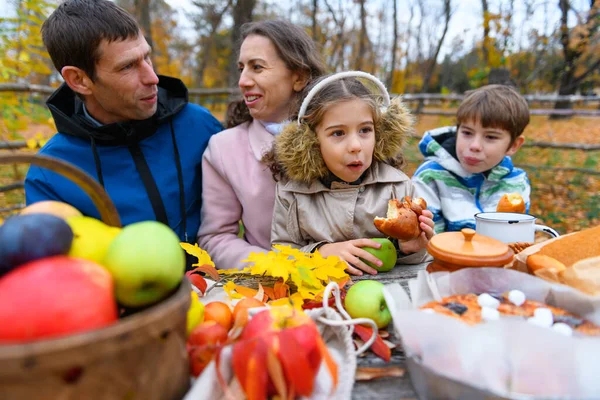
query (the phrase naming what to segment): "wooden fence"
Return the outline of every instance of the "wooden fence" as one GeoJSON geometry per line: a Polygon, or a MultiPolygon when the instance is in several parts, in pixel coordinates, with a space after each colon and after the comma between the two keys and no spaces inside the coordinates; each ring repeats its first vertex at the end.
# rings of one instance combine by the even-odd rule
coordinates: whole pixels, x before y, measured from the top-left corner
{"type": "MultiPolygon", "coordinates": [[[[575,105],[581,104],[586,105],[593,103],[598,103],[600,108],[600,96],[585,96],[577,95],[563,96],[544,94],[528,94],[523,96],[527,100],[529,104],[539,103],[543,104],[554,103],[558,101],[565,101],[575,105]]],[[[410,103],[423,101],[426,106],[454,102],[459,103],[465,96],[461,94],[439,94],[407,93],[402,95],[403,99],[410,103]]],[[[218,103],[227,103],[230,96],[240,94],[239,89],[235,88],[217,88],[213,89],[199,88],[188,88],[190,98],[194,101],[201,103],[200,99],[204,99],[207,97],[214,97],[219,98],[218,103]]],[[[575,116],[600,117],[600,109],[566,109],[532,108],[529,112],[533,115],[554,115],[575,116]]],[[[49,96],[56,88],[47,86],[23,83],[0,83],[0,92],[13,92],[45,94],[49,96]]],[[[455,111],[451,109],[430,109],[422,109],[421,113],[427,115],[437,115],[450,116],[455,115],[455,111]]],[[[400,94],[392,93],[392,97],[400,94]]]]}
{"type": "MultiPolygon", "coordinates": [[[[530,105],[536,103],[544,104],[565,101],[574,105],[596,103],[600,104],[600,96],[585,96],[575,95],[569,96],[543,95],[523,95],[530,105]]],[[[240,94],[239,89],[219,89],[189,88],[189,95],[193,102],[203,103],[208,96],[218,98],[217,103],[227,103],[231,96],[240,94]]],[[[462,101],[465,95],[457,94],[402,94],[403,99],[410,103],[421,101],[427,106],[462,101]]],[[[21,83],[0,83],[0,92],[26,93],[47,95],[51,94],[57,89],[49,86],[21,83]]],[[[563,150],[600,151],[600,144],[560,143],[538,142],[527,141],[523,147],[549,148],[563,150]]],[[[532,108],[529,112],[533,115],[560,115],[596,117],[600,116],[600,110],[584,109],[569,109],[561,110],[532,108]]],[[[533,170],[539,169],[556,171],[575,172],[596,176],[600,176],[600,171],[592,169],[568,167],[558,167],[534,165],[516,165],[522,168],[533,170]]],[[[0,150],[14,150],[27,147],[27,142],[23,140],[15,140],[13,141],[0,141],[0,150]]],[[[423,110],[421,114],[432,115],[441,115],[454,116],[456,111],[451,109],[428,108],[423,110]]],[[[0,193],[23,188],[23,181],[0,186],[0,193]]],[[[0,209],[0,212],[12,211],[12,209],[0,209]]],[[[412,138],[420,139],[419,135],[412,138]]],[[[409,160],[415,162],[419,160],[409,160]]]]}

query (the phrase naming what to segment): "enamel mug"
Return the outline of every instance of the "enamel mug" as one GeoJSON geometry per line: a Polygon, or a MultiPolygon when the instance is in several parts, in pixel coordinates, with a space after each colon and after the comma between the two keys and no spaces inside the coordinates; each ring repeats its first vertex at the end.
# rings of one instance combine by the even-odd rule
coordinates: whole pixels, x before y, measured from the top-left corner
{"type": "Polygon", "coordinates": [[[529,243],[533,243],[537,231],[543,232],[552,237],[556,237],[560,236],[558,232],[547,226],[536,224],[536,217],[527,214],[503,212],[484,212],[475,214],[476,226],[476,233],[497,239],[505,243],[525,242],[529,243]]]}

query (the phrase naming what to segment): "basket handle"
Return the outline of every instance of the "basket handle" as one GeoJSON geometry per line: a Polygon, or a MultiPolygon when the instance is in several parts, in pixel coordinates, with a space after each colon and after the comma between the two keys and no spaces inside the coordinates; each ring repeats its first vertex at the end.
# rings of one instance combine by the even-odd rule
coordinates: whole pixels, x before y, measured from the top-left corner
{"type": "Polygon", "coordinates": [[[0,164],[4,164],[27,163],[48,169],[70,180],[81,188],[91,199],[100,214],[101,219],[106,225],[117,227],[121,227],[119,215],[114,204],[102,186],[88,174],[81,169],[72,164],[57,158],[35,154],[16,153],[7,155],[0,155],[0,164]]]}

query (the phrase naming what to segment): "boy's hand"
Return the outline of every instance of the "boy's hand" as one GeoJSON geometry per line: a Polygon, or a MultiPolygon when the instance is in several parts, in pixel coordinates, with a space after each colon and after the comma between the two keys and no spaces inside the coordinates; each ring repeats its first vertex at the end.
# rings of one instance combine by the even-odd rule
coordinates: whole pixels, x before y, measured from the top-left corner
{"type": "Polygon", "coordinates": [[[419,216],[420,226],[422,231],[419,237],[413,240],[405,242],[399,243],[400,250],[405,253],[414,253],[419,251],[425,248],[427,244],[434,234],[434,226],[433,215],[431,211],[427,210],[423,210],[422,214],[419,216]]]}
{"type": "Polygon", "coordinates": [[[361,260],[361,258],[378,266],[382,266],[383,262],[373,255],[362,249],[362,247],[369,247],[377,249],[381,247],[381,244],[370,239],[363,238],[365,239],[357,239],[341,242],[325,244],[318,249],[319,253],[324,257],[333,255],[338,256],[348,263],[347,272],[353,275],[361,275],[365,272],[373,275],[377,274],[377,271],[369,266],[361,260]]]}

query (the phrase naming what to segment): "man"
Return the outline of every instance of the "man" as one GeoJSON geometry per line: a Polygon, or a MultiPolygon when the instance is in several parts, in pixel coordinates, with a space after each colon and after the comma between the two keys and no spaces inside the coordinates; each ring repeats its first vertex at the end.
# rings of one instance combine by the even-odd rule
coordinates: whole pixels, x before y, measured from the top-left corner
{"type": "MultiPolygon", "coordinates": [[[[42,25],[43,41],[57,70],[61,73],[65,82],[47,101],[58,130],[38,154],[60,158],[77,166],[98,180],[114,202],[124,225],[143,220],[157,220],[170,226],[184,242],[194,242],[200,223],[201,191],[201,160],[210,136],[222,129],[220,123],[203,107],[187,102],[187,88],[179,79],[155,75],[150,58],[151,50],[134,18],[119,6],[108,0],[65,0],[42,25]]],[[[57,200],[71,204],[87,215],[99,218],[99,214],[86,194],[69,180],[47,170],[32,166],[27,174],[25,189],[27,204],[43,200],[57,200]]]]}

